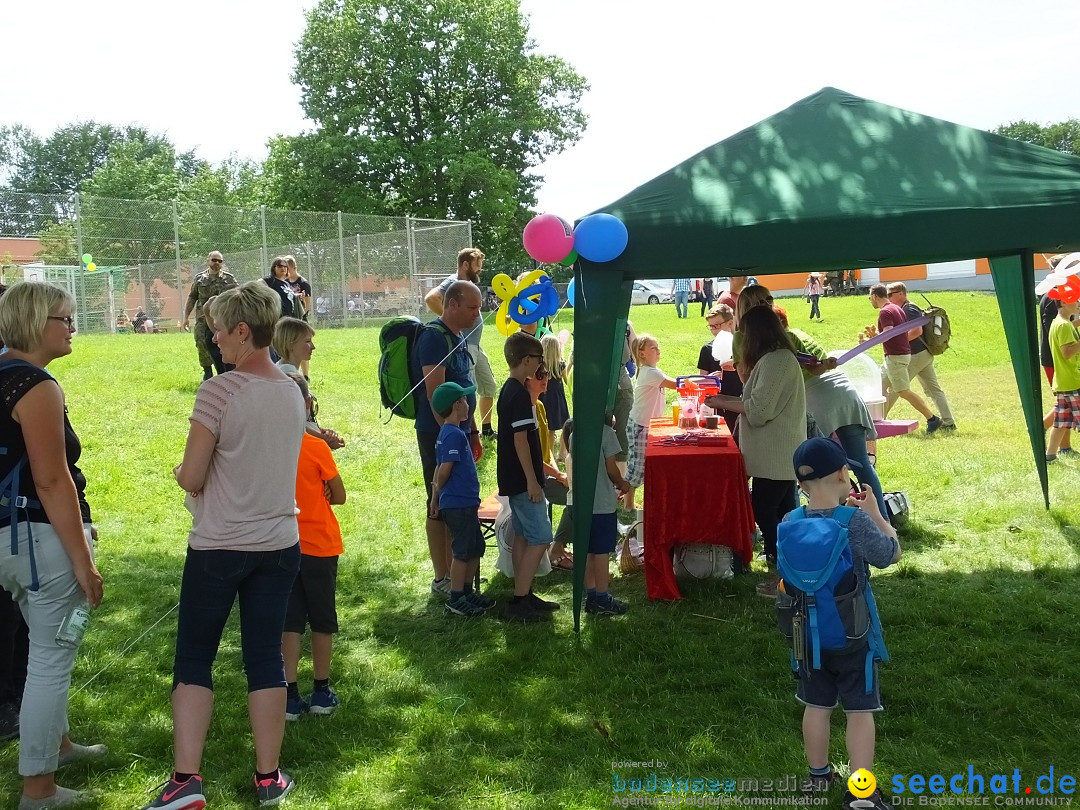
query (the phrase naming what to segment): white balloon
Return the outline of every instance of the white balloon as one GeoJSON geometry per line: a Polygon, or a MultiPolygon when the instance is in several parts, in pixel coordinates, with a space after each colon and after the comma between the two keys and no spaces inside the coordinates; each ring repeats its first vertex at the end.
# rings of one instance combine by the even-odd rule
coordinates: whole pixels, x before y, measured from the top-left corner
{"type": "Polygon", "coordinates": [[[1080,251],[1064,256],[1057,265],[1035,288],[1036,294],[1042,295],[1056,287],[1064,285],[1070,276],[1080,273],[1080,251]]]}
{"type": "Polygon", "coordinates": [[[715,360],[722,364],[731,361],[733,356],[733,335],[725,331],[720,331],[716,336],[712,344],[712,355],[715,360]]]}

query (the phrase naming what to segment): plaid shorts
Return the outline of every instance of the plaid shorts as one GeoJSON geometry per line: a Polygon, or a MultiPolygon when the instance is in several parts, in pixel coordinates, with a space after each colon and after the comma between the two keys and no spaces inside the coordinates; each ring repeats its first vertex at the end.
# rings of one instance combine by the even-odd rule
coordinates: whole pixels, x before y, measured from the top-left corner
{"type": "Polygon", "coordinates": [[[626,479],[634,488],[642,485],[645,473],[645,460],[648,431],[648,425],[643,426],[631,421],[627,425],[628,455],[626,479]]]}
{"type": "Polygon", "coordinates": [[[1080,390],[1057,392],[1054,414],[1054,428],[1068,428],[1080,430],[1080,390]]]}

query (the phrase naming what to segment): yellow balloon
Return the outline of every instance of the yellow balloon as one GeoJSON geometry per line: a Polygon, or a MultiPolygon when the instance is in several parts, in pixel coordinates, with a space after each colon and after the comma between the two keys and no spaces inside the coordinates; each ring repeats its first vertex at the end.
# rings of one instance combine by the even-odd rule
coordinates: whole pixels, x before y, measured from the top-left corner
{"type": "Polygon", "coordinates": [[[503,300],[500,305],[496,313],[495,320],[496,325],[500,333],[507,337],[520,329],[520,325],[509,318],[509,300],[503,300]]]}
{"type": "Polygon", "coordinates": [[[87,270],[90,272],[94,272],[97,268],[96,264],[93,262],[91,262],[87,264],[87,270]]]}
{"type": "Polygon", "coordinates": [[[493,290],[500,300],[505,302],[511,299],[516,293],[516,288],[512,279],[506,273],[501,273],[492,278],[492,286],[493,290]]]}

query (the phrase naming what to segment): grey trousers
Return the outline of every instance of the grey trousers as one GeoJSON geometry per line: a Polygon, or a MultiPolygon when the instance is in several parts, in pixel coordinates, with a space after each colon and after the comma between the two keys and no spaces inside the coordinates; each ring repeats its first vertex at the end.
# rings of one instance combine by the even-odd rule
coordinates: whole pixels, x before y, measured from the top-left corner
{"type": "MultiPolygon", "coordinates": [[[[50,523],[19,524],[19,554],[11,555],[8,540],[10,529],[6,527],[0,532],[4,537],[4,548],[0,548],[0,584],[11,593],[29,626],[30,642],[27,677],[20,717],[20,740],[19,773],[23,776],[34,776],[56,772],[61,737],[69,731],[67,709],[70,684],[77,648],[60,647],[55,641],[57,630],[72,607],[85,599],[75,577],[71,561],[50,523]],[[33,537],[35,559],[40,586],[36,592],[28,590],[31,583],[28,544],[28,525],[33,537]]],[[[89,525],[84,525],[84,532],[88,546],[93,551],[89,525]]]]}

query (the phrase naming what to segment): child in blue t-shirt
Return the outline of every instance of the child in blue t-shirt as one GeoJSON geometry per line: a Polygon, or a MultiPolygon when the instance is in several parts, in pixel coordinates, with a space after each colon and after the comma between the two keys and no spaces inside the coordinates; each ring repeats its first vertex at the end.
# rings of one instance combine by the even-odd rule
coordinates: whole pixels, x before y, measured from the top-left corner
{"type": "Polygon", "coordinates": [[[478,516],[480,485],[468,435],[460,426],[469,420],[469,396],[475,392],[475,386],[464,387],[454,382],[447,382],[438,386],[433,393],[431,403],[433,409],[444,421],[437,437],[435,451],[436,461],[429,512],[430,518],[443,520],[451,535],[452,562],[449,571],[451,592],[445,608],[448,613],[464,616],[479,616],[495,604],[495,600],[475,592],[472,583],[478,572],[485,545],[478,516]]]}

